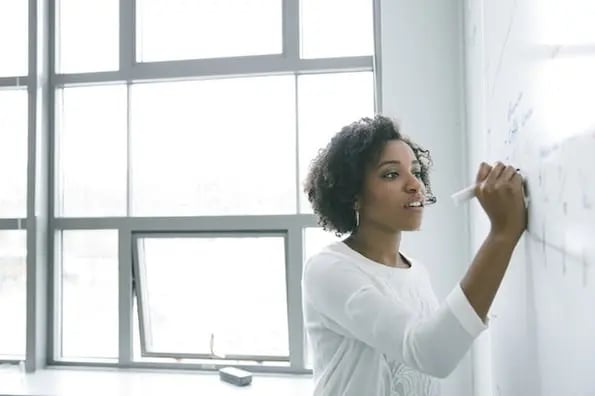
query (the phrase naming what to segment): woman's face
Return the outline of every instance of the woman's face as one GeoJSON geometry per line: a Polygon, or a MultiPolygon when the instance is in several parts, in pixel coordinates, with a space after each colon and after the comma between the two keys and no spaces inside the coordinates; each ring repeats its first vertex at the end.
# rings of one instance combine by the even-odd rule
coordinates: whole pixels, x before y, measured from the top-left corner
{"type": "Polygon", "coordinates": [[[425,195],[425,188],[421,178],[421,165],[417,160],[413,151],[408,144],[400,140],[391,140],[386,143],[377,163],[369,165],[365,172],[363,191],[359,201],[360,219],[360,227],[364,224],[382,228],[388,232],[393,232],[419,229],[422,220],[423,206],[411,207],[411,202],[423,203],[425,195]]]}

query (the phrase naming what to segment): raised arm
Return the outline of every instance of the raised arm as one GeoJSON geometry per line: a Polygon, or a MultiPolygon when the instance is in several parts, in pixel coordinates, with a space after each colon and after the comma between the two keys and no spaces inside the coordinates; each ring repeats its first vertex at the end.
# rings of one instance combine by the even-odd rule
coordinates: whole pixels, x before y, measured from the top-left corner
{"type": "Polygon", "coordinates": [[[522,178],[515,168],[499,163],[492,167],[482,162],[477,175],[477,181],[476,194],[484,210],[490,219],[491,225],[490,231],[461,282],[461,286],[466,296],[476,312],[481,318],[485,319],[506,271],[514,249],[527,226],[527,216],[524,204],[522,178]]]}

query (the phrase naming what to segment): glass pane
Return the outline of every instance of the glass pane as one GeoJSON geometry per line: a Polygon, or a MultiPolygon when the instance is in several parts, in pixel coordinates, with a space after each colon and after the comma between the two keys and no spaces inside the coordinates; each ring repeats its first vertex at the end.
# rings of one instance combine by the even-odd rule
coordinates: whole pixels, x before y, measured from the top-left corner
{"type": "Polygon", "coordinates": [[[26,231],[0,231],[0,315],[2,319],[0,343],[0,356],[6,356],[10,358],[24,357],[26,348],[26,231]]]}
{"type": "Polygon", "coordinates": [[[59,73],[74,73],[119,70],[119,0],[58,0],[57,5],[57,27],[56,32],[58,56],[57,69],[59,73]]]}
{"type": "Polygon", "coordinates": [[[58,183],[61,187],[62,208],[57,211],[64,216],[119,216],[126,215],[127,147],[127,109],[126,86],[120,85],[68,88],[62,91],[62,109],[58,132],[60,143],[58,154],[61,178],[58,183]]]}
{"type": "Polygon", "coordinates": [[[146,282],[140,286],[145,298],[141,302],[145,314],[144,325],[149,335],[147,344],[150,352],[210,354],[212,337],[214,354],[219,356],[234,354],[288,356],[288,342],[285,257],[285,244],[284,237],[215,237],[144,238],[139,241],[141,271],[146,282]]]}
{"type": "Polygon", "coordinates": [[[134,216],[229,215],[296,213],[295,171],[295,106],[293,77],[277,76],[169,83],[141,84],[132,86],[132,190],[133,212],[134,216]]]}
{"type": "Polygon", "coordinates": [[[26,218],[27,167],[27,150],[28,102],[27,90],[0,90],[0,218],[26,218]]]}
{"type": "Polygon", "coordinates": [[[301,57],[306,58],[327,58],[336,57],[372,55],[374,51],[373,0],[301,0],[301,57]]]}
{"type": "Polygon", "coordinates": [[[28,1],[22,0],[2,0],[0,3],[0,54],[2,54],[0,64],[0,77],[13,76],[23,76],[28,75],[28,1]]]}
{"type": "Polygon", "coordinates": [[[83,231],[63,231],[62,239],[62,358],[115,358],[118,354],[118,233],[114,230],[85,230],[83,231]]]}
{"type": "Polygon", "coordinates": [[[299,150],[300,172],[300,203],[301,211],[311,213],[311,206],[303,192],[303,184],[311,163],[319,150],[325,147],[331,138],[335,134],[344,126],[365,116],[374,116],[374,85],[372,72],[307,75],[298,77],[299,150]]]}
{"type": "Polygon", "coordinates": [[[282,0],[272,0],[137,0],[137,15],[139,22],[139,28],[137,45],[138,51],[137,57],[140,62],[255,55],[282,53],[282,0]]]}

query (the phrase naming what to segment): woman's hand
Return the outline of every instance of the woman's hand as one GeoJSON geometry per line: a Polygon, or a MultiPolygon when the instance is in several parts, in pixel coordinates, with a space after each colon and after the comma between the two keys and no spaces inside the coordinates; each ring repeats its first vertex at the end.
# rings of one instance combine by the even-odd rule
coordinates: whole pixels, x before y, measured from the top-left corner
{"type": "Polygon", "coordinates": [[[527,226],[527,211],[524,203],[523,190],[523,183],[522,176],[518,173],[516,168],[510,165],[506,166],[501,162],[497,162],[493,167],[483,162],[480,166],[477,174],[476,183],[477,184],[475,193],[482,207],[489,218],[491,223],[491,232],[497,235],[503,236],[511,238],[516,243],[520,238],[527,226]]]}

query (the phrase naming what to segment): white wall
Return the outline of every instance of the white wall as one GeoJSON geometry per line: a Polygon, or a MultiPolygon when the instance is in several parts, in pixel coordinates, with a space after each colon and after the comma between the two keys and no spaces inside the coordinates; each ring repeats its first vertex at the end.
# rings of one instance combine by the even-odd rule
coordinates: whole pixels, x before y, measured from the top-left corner
{"type": "MultiPolygon", "coordinates": [[[[426,211],[421,232],[404,234],[403,249],[426,263],[431,273],[433,285],[439,298],[443,299],[461,278],[470,261],[468,218],[467,209],[454,207],[449,195],[469,182],[467,174],[464,96],[463,27],[463,17],[462,0],[380,0],[381,50],[379,62],[381,73],[382,112],[400,120],[403,132],[430,150],[434,160],[434,170],[431,176],[433,191],[438,199],[438,203],[426,211]]],[[[472,394],[471,352],[469,353],[450,377],[444,381],[442,387],[444,396],[467,396],[472,394]]]]}

